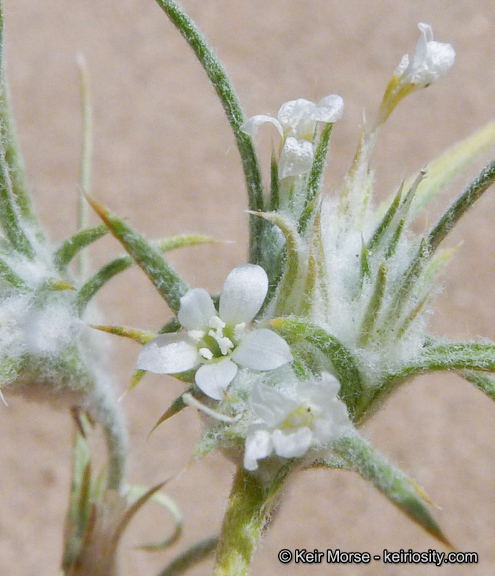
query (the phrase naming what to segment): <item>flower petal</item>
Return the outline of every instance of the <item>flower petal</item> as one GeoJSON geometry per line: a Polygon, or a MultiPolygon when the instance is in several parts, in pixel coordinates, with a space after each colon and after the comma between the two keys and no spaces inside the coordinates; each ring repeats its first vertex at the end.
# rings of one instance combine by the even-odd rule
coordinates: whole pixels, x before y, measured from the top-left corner
{"type": "Polygon", "coordinates": [[[310,447],[313,435],[310,429],[306,427],[302,427],[295,430],[285,430],[283,431],[279,429],[274,430],[272,434],[272,439],[276,454],[279,456],[286,458],[290,458],[301,457],[307,452],[310,447]]]}
{"type": "Polygon", "coordinates": [[[313,115],[316,105],[312,102],[302,98],[289,101],[282,105],[278,113],[278,118],[282,126],[286,136],[291,136],[297,139],[307,139],[312,140],[315,128],[315,122],[313,115]]]}
{"type": "Polygon", "coordinates": [[[251,322],[259,311],[266,297],[268,289],[268,278],[266,272],[260,266],[249,264],[246,264],[235,267],[230,273],[225,281],[220,299],[219,308],[219,314],[221,318],[227,325],[234,326],[238,324],[251,322]]]}
{"type": "Polygon", "coordinates": [[[288,345],[284,339],[270,329],[262,329],[260,330],[255,330],[244,336],[240,343],[234,351],[232,355],[233,360],[244,367],[256,370],[272,370],[278,368],[287,363],[291,362],[293,358],[288,345]]]}
{"type": "Polygon", "coordinates": [[[197,385],[206,395],[215,400],[222,400],[224,397],[224,392],[236,375],[238,369],[235,363],[227,359],[207,364],[200,367],[196,374],[195,379],[197,385]]]}
{"type": "Polygon", "coordinates": [[[248,470],[252,471],[257,469],[258,467],[257,461],[270,455],[273,451],[273,445],[270,433],[265,429],[256,429],[258,430],[250,431],[246,439],[244,459],[244,467],[248,470]]]}
{"type": "Polygon", "coordinates": [[[330,404],[325,406],[324,414],[319,418],[314,421],[313,426],[315,437],[319,444],[326,445],[341,437],[352,430],[353,426],[349,418],[346,405],[341,400],[335,400],[330,404]]]}
{"type": "Polygon", "coordinates": [[[341,96],[333,94],[323,98],[323,99],[319,101],[313,114],[314,119],[321,122],[334,123],[342,117],[344,108],[344,102],[341,96]]]}
{"type": "Polygon", "coordinates": [[[216,315],[217,313],[212,300],[207,291],[203,289],[190,289],[180,300],[180,308],[178,314],[178,319],[182,326],[188,330],[204,330],[208,328],[210,318],[216,315]]]}
{"type": "Polygon", "coordinates": [[[259,127],[265,123],[272,123],[277,129],[281,137],[283,137],[283,130],[280,122],[276,119],[268,115],[255,115],[242,124],[241,131],[250,136],[254,139],[257,135],[259,127]]]}
{"type": "Polygon", "coordinates": [[[314,155],[312,143],[306,140],[298,140],[293,137],[288,137],[285,142],[279,160],[279,177],[282,179],[293,176],[298,176],[310,171],[313,163],[314,155]]]}
{"type": "Polygon", "coordinates": [[[297,409],[298,403],[269,386],[263,384],[259,384],[254,387],[250,397],[250,403],[253,410],[259,418],[265,422],[268,427],[272,428],[283,422],[288,416],[292,412],[297,409]]]}
{"type": "Polygon", "coordinates": [[[137,363],[136,368],[159,374],[174,374],[183,372],[194,368],[199,364],[201,360],[195,345],[185,334],[165,334],[155,338],[149,342],[141,349],[137,363]]]}
{"type": "MultiPolygon", "coordinates": [[[[418,40],[415,54],[411,62],[403,72],[403,77],[402,82],[406,83],[414,84],[415,89],[423,88],[440,79],[445,75],[452,66],[455,60],[455,51],[451,44],[433,41],[433,32],[431,26],[421,22],[418,26],[421,32],[421,36],[418,40]]],[[[402,66],[402,62],[398,69],[402,66]]]]}

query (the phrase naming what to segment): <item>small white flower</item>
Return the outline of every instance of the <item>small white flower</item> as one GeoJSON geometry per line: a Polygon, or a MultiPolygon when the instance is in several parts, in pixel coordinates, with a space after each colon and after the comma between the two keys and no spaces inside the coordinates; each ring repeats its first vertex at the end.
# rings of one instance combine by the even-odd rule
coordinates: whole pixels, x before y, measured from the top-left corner
{"type": "Polygon", "coordinates": [[[176,374],[199,367],[195,377],[196,384],[207,395],[216,400],[223,399],[225,391],[238,372],[237,365],[256,370],[273,370],[293,360],[287,342],[270,329],[261,329],[248,332],[246,328],[260,310],[268,290],[268,279],[265,271],[258,265],[244,264],[233,269],[225,281],[220,299],[218,313],[208,292],[203,289],[192,289],[181,298],[178,319],[187,332],[179,334],[165,334],[157,337],[143,347],[138,359],[137,368],[160,374],[176,374]]]}
{"type": "Polygon", "coordinates": [[[342,98],[337,95],[329,95],[322,99],[318,104],[302,98],[284,103],[278,113],[277,119],[267,115],[256,115],[247,120],[241,129],[255,139],[260,126],[265,123],[272,123],[278,130],[282,139],[282,149],[279,160],[279,175],[280,179],[303,174],[311,169],[314,157],[313,140],[318,122],[333,123],[342,117],[344,104],[342,98]]]}
{"type": "Polygon", "coordinates": [[[433,32],[431,26],[421,22],[418,26],[421,32],[421,36],[418,40],[415,55],[410,63],[407,53],[402,59],[394,74],[399,80],[401,86],[411,85],[416,89],[424,88],[440,79],[447,73],[454,63],[455,57],[455,51],[451,44],[437,42],[433,40],[433,32]]]}
{"type": "Polygon", "coordinates": [[[244,466],[247,470],[257,470],[258,461],[274,453],[282,458],[295,458],[304,456],[310,448],[325,447],[349,431],[352,427],[345,404],[337,397],[341,385],[331,374],[323,373],[319,381],[299,382],[293,392],[289,391],[280,392],[273,388],[260,383],[254,388],[251,398],[251,406],[258,419],[249,426],[245,449],[244,466]]]}

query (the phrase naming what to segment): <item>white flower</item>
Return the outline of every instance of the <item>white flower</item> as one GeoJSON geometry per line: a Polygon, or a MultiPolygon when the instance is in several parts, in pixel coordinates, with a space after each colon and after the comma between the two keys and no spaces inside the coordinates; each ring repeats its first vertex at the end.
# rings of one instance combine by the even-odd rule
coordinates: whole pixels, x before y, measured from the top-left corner
{"type": "Polygon", "coordinates": [[[306,173],[311,169],[314,157],[313,140],[318,122],[333,123],[342,117],[344,104],[342,98],[337,95],[329,95],[322,99],[318,104],[302,98],[284,103],[278,113],[278,120],[268,115],[256,115],[247,120],[241,129],[255,139],[259,127],[266,122],[272,123],[278,130],[282,139],[282,149],[279,160],[279,175],[280,179],[292,176],[296,176],[306,173]]]}
{"type": "Polygon", "coordinates": [[[177,374],[200,366],[195,376],[196,385],[207,395],[216,400],[223,399],[225,391],[238,372],[237,364],[255,370],[273,370],[293,360],[287,342],[270,329],[261,329],[248,332],[246,328],[260,310],[268,290],[268,279],[265,271],[258,265],[244,264],[233,269],[225,281],[220,299],[218,313],[208,292],[203,289],[192,289],[181,298],[178,319],[187,332],[178,334],[165,334],[157,337],[144,346],[138,358],[137,368],[160,374],[177,374]]]}
{"type": "Polygon", "coordinates": [[[400,85],[410,85],[417,89],[425,88],[432,83],[437,81],[443,77],[453,65],[455,58],[455,51],[451,44],[437,42],[433,40],[433,32],[431,26],[421,22],[418,26],[421,32],[421,35],[417,43],[415,55],[410,63],[407,53],[402,59],[394,74],[394,76],[399,78],[400,85]]]}
{"type": "Polygon", "coordinates": [[[293,391],[280,392],[273,388],[260,383],[254,388],[251,398],[251,406],[258,419],[249,426],[245,449],[244,466],[247,470],[257,470],[259,460],[274,454],[284,458],[300,458],[311,448],[325,447],[348,432],[352,427],[345,404],[337,397],[341,385],[331,374],[323,373],[319,381],[299,382],[293,391]]]}

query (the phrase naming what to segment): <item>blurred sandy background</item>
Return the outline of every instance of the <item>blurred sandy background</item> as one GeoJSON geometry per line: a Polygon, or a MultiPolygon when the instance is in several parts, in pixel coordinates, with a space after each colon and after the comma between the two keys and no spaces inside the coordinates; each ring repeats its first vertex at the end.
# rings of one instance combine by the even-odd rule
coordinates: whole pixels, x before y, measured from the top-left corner
{"type": "MultiPolygon", "coordinates": [[[[94,195],[153,239],[184,231],[208,233],[235,242],[173,253],[173,261],[191,284],[218,291],[230,268],[245,261],[247,233],[246,200],[237,152],[222,110],[198,62],[153,0],[41,0],[5,0],[8,69],[18,130],[38,211],[57,242],[74,231],[81,128],[76,53],[84,52],[91,72],[95,110],[94,195]]],[[[299,97],[318,99],[334,91],[345,98],[345,115],[334,131],[327,187],[335,186],[350,163],[356,144],[363,110],[372,118],[393,70],[405,52],[413,53],[421,20],[432,24],[438,40],[452,42],[458,54],[454,68],[440,84],[405,100],[383,131],[375,159],[378,192],[388,192],[404,177],[495,116],[495,4],[490,0],[380,0],[375,2],[326,0],[184,0],[184,6],[209,38],[226,65],[248,115],[276,112],[283,101],[299,97]]],[[[293,481],[277,520],[258,552],[253,575],[407,576],[432,574],[485,576],[495,571],[495,404],[454,376],[423,377],[396,395],[363,431],[366,436],[423,486],[440,507],[435,516],[460,551],[478,551],[480,564],[441,567],[373,563],[368,566],[280,565],[276,557],[279,548],[337,548],[348,551],[444,549],[403,516],[380,494],[350,473],[308,472],[293,481]]],[[[7,576],[47,576],[57,574],[69,480],[72,424],[68,415],[8,397],[9,407],[0,406],[0,574],[7,576]]],[[[449,243],[464,242],[448,272],[433,323],[436,333],[454,338],[484,336],[495,340],[495,305],[492,280],[495,272],[495,190],[491,191],[456,230],[449,243]]],[[[128,575],[153,575],[189,543],[218,529],[233,467],[218,454],[194,464],[167,488],[185,512],[185,536],[172,550],[152,555],[132,549],[135,545],[166,534],[171,529],[167,515],[151,507],[141,513],[122,547],[128,575]]],[[[200,432],[200,421],[191,409],[163,426],[147,440],[149,429],[183,388],[173,378],[148,376],[125,401],[131,436],[131,481],[148,485],[176,475],[186,465],[200,432]]],[[[166,321],[167,309],[141,272],[131,271],[103,289],[99,302],[109,322],[154,329],[166,321]]],[[[131,343],[116,341],[112,360],[121,390],[127,385],[138,349],[131,343]]],[[[106,239],[91,253],[95,267],[121,251],[115,241],[106,239]]],[[[451,187],[450,198],[468,181],[468,173],[451,187]]],[[[449,198],[430,210],[430,223],[449,198]]],[[[191,574],[209,574],[211,567],[206,564],[191,574]]]]}

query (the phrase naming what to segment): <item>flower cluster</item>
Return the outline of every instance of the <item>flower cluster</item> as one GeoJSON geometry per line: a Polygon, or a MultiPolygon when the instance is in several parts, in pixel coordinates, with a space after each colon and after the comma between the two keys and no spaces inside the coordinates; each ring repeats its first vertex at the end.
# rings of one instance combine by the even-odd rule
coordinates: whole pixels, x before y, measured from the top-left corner
{"type": "Polygon", "coordinates": [[[382,393],[388,374],[417,359],[425,346],[429,302],[435,280],[449,254],[433,258],[435,247],[427,237],[417,242],[406,233],[415,196],[421,192],[423,173],[400,189],[380,215],[373,210],[370,158],[379,127],[397,104],[407,94],[440,79],[452,65],[455,55],[452,46],[434,41],[430,25],[419,24],[421,35],[413,58],[404,55],[386,90],[377,120],[370,131],[364,131],[358,152],[337,200],[321,194],[322,172],[332,124],[343,116],[342,97],[331,94],[317,103],[301,98],[283,103],[276,118],[257,114],[243,124],[241,130],[254,138],[263,123],[273,123],[281,136],[271,189],[278,195],[267,202],[271,211],[257,212],[267,223],[260,241],[258,264],[239,265],[227,276],[217,307],[204,289],[188,289],[181,298],[176,317],[186,332],[162,334],[146,344],[140,353],[136,368],[148,371],[183,376],[192,371],[197,388],[208,398],[206,407],[188,392],[183,401],[205,411],[211,422],[216,445],[229,447],[229,438],[239,437],[244,441],[243,463],[246,470],[257,471],[260,462],[270,458],[299,459],[320,450],[326,453],[363,419],[382,393]],[[258,324],[249,328],[262,309],[264,314],[258,324]],[[266,378],[254,374],[268,371],[266,378]]]}
{"type": "Polygon", "coordinates": [[[308,100],[301,98],[287,102],[281,106],[276,119],[268,115],[256,115],[247,120],[242,127],[244,132],[255,139],[259,127],[265,123],[271,123],[277,128],[282,140],[278,166],[279,174],[281,180],[291,177],[303,175],[311,169],[314,159],[314,149],[313,142],[318,123],[334,123],[342,117],[344,105],[342,97],[335,95],[330,95],[325,97],[316,104],[308,100]]]}
{"type": "MultiPolygon", "coordinates": [[[[163,334],[148,342],[141,350],[136,368],[157,373],[174,374],[196,369],[195,381],[199,389],[212,400],[230,402],[225,392],[230,385],[239,392],[243,386],[235,386],[237,370],[275,371],[293,361],[293,357],[285,340],[270,329],[259,328],[249,331],[248,327],[263,305],[268,290],[268,279],[264,270],[259,266],[246,264],[237,267],[227,277],[219,301],[218,312],[208,293],[202,289],[191,289],[181,298],[178,319],[187,332],[176,334],[163,334]]],[[[248,393],[248,398],[239,415],[250,421],[247,432],[244,465],[247,470],[257,470],[257,462],[273,454],[283,458],[301,458],[311,449],[329,448],[334,440],[342,435],[352,427],[345,404],[338,397],[340,384],[332,375],[324,373],[319,380],[298,381],[290,370],[280,378],[272,378],[272,386],[259,381],[248,393]]],[[[186,402],[201,409],[217,422],[234,423],[238,420],[218,414],[199,403],[189,394],[184,396],[186,402]]]]}

